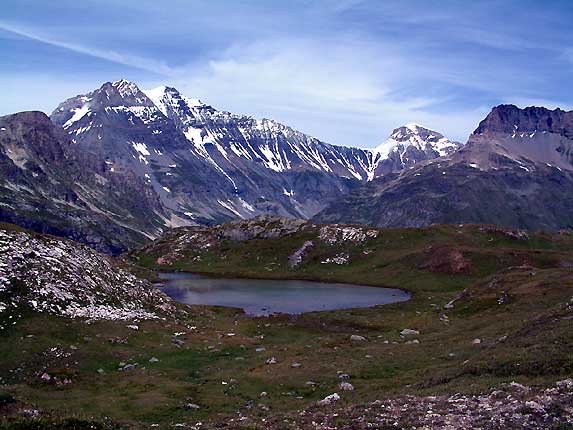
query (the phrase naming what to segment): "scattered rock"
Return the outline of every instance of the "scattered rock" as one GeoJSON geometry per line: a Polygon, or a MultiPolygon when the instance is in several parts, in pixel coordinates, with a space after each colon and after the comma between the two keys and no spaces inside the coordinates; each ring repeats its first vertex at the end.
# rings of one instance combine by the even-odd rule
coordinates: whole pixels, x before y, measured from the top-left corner
{"type": "Polygon", "coordinates": [[[339,253],[333,257],[329,257],[324,260],[321,261],[321,264],[334,264],[341,265],[346,264],[350,262],[350,257],[348,253],[339,253]]]}
{"type": "Polygon", "coordinates": [[[404,336],[417,335],[421,333],[417,330],[411,329],[403,329],[400,333],[401,336],[404,336]]]}
{"type": "Polygon", "coordinates": [[[340,400],[340,396],[338,393],[334,393],[332,394],[327,396],[323,399],[317,402],[317,405],[321,406],[330,405],[340,400]]]}
{"type": "Polygon", "coordinates": [[[314,242],[310,241],[305,241],[303,245],[299,249],[289,256],[289,263],[292,268],[298,267],[302,262],[304,258],[308,253],[314,246],[314,242]]]}
{"type": "Polygon", "coordinates": [[[148,361],[150,362],[148,363],[155,363],[160,361],[159,359],[155,357],[151,357],[148,361]]]}
{"type": "Polygon", "coordinates": [[[366,337],[360,335],[356,335],[354,334],[350,336],[350,340],[353,341],[365,341],[367,340],[366,337]]]}
{"type": "Polygon", "coordinates": [[[137,363],[133,364],[127,364],[122,367],[119,368],[120,371],[126,371],[135,369],[137,367],[137,363]]]}
{"type": "Polygon", "coordinates": [[[266,360],[266,364],[270,365],[278,363],[277,362],[277,360],[274,356],[266,360]]]}
{"type": "Polygon", "coordinates": [[[351,384],[347,382],[341,382],[339,385],[340,389],[344,391],[352,391],[354,390],[354,386],[351,384]]]}
{"type": "Polygon", "coordinates": [[[185,342],[181,340],[176,337],[172,337],[171,342],[178,347],[184,346],[185,342]]]}

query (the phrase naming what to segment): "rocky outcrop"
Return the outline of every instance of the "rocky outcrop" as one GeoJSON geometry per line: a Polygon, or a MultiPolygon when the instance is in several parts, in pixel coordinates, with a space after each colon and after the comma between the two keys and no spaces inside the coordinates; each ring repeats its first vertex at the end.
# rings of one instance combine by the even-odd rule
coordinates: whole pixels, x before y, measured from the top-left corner
{"type": "Polygon", "coordinates": [[[511,136],[518,135],[525,133],[549,133],[558,134],[573,140],[573,111],[564,111],[558,108],[553,111],[543,107],[529,107],[521,109],[513,105],[499,105],[490,112],[485,119],[481,121],[474,134],[479,135],[496,135],[503,134],[511,136]]]}
{"type": "Polygon", "coordinates": [[[0,229],[0,329],[16,322],[21,315],[28,310],[47,313],[72,318],[103,319],[108,320],[133,320],[162,318],[174,310],[171,300],[148,283],[138,279],[130,273],[122,269],[106,257],[89,248],[66,240],[9,229],[0,229]]]}

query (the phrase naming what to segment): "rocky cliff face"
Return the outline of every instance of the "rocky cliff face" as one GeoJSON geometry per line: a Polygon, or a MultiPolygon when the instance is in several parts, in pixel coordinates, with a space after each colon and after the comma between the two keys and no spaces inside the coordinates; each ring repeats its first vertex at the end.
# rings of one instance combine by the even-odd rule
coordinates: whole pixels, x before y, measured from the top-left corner
{"type": "Polygon", "coordinates": [[[95,248],[108,253],[117,253],[161,233],[163,210],[155,196],[149,192],[140,178],[129,172],[111,175],[104,162],[95,156],[77,151],[69,137],[61,128],[54,125],[46,115],[40,112],[24,112],[0,118],[0,219],[42,232],[68,237],[86,243],[95,248]]]}
{"type": "Polygon", "coordinates": [[[482,120],[473,134],[480,135],[493,135],[518,136],[534,133],[549,133],[558,134],[573,140],[573,111],[568,112],[560,109],[550,110],[543,107],[529,107],[521,109],[513,105],[499,105],[493,109],[483,121],[482,120]]]}
{"type": "Polygon", "coordinates": [[[329,206],[314,218],[322,222],[357,222],[380,226],[422,226],[439,223],[489,223],[534,230],[553,230],[573,228],[573,205],[568,197],[573,191],[573,168],[570,157],[573,140],[569,138],[573,129],[570,122],[573,112],[552,111],[542,108],[520,109],[514,106],[501,106],[494,109],[470,137],[467,144],[449,155],[408,170],[375,180],[329,206]]]}

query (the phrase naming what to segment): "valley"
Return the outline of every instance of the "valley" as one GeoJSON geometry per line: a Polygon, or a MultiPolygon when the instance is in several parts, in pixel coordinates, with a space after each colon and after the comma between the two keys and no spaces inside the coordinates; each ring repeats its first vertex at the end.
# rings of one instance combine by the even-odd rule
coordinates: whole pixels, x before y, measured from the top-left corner
{"type": "MultiPolygon", "coordinates": [[[[224,276],[275,279],[302,279],[401,288],[413,294],[410,301],[373,307],[253,318],[231,308],[175,304],[155,311],[160,319],[112,320],[94,316],[69,318],[55,311],[33,312],[26,301],[17,309],[18,321],[1,332],[2,342],[14,352],[0,357],[3,397],[17,400],[3,406],[7,428],[23,428],[32,421],[39,428],[170,428],[175,425],[192,428],[345,428],[352,423],[362,429],[375,425],[401,429],[415,422],[431,426],[470,426],[485,422],[537,428],[564,425],[571,420],[571,334],[569,328],[572,309],[571,234],[534,234],[488,226],[437,226],[420,229],[378,229],[355,226],[322,225],[276,217],[261,217],[248,221],[238,221],[214,227],[183,227],[132,253],[118,264],[141,276],[157,282],[156,270],[182,270],[224,276]],[[345,263],[323,263],[327,258],[344,254],[345,263]],[[454,398],[457,406],[468,412],[461,415],[451,406],[454,398]],[[395,408],[406,408],[408,413],[395,414],[395,408]],[[297,252],[308,241],[307,252],[297,252]],[[432,416],[431,409],[442,411],[432,416]]],[[[15,310],[3,311],[2,321],[11,321],[15,310]]]]}
{"type": "Polygon", "coordinates": [[[211,1],[75,1],[3,0],[0,23],[0,429],[8,430],[573,430],[573,86],[573,2],[369,0],[211,1]]]}

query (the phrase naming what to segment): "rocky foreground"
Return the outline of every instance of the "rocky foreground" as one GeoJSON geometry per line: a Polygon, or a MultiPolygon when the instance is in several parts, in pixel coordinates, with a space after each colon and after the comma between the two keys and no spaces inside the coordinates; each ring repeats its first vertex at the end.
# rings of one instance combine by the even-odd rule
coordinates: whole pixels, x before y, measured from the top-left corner
{"type": "Polygon", "coordinates": [[[20,318],[23,312],[33,311],[74,318],[121,320],[156,319],[172,309],[171,301],[164,295],[148,283],[137,278],[104,256],[87,247],[61,239],[12,230],[0,229],[0,329],[15,323],[20,318]]]}
{"type": "Polygon", "coordinates": [[[377,400],[369,404],[338,409],[327,405],[336,403],[341,396],[334,395],[301,413],[291,420],[277,419],[263,419],[259,421],[244,417],[230,421],[229,428],[242,428],[251,426],[263,428],[275,428],[331,430],[354,429],[412,429],[425,430],[438,429],[449,430],[472,429],[476,430],[513,429],[543,430],[548,429],[569,429],[573,424],[573,378],[557,382],[553,387],[542,389],[525,386],[515,382],[504,384],[488,393],[474,396],[459,394],[447,396],[404,396],[383,400],[377,400]]]}

